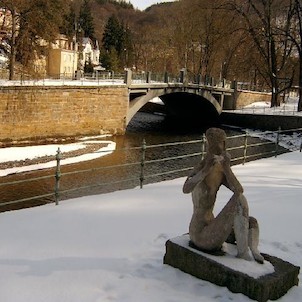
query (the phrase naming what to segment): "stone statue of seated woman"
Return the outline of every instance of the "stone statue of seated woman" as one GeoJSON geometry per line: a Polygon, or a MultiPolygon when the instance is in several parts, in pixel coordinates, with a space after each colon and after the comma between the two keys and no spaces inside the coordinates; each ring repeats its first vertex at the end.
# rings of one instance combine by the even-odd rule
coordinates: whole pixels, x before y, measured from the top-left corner
{"type": "Polygon", "coordinates": [[[249,217],[249,210],[247,201],[243,193],[243,188],[234,174],[231,169],[230,162],[230,156],[226,149],[226,135],[224,131],[218,128],[211,128],[206,131],[207,145],[207,152],[204,159],[198,164],[187,178],[182,189],[184,193],[192,193],[193,209],[193,213],[189,228],[189,234],[191,242],[198,248],[206,252],[220,251],[223,243],[233,237],[236,242],[238,251],[238,257],[247,260],[253,260],[253,257],[258,263],[263,263],[264,259],[258,250],[259,236],[259,228],[257,220],[253,217],[249,217]],[[218,215],[214,218],[213,209],[215,204],[217,192],[222,184],[233,192],[233,195],[218,215]]]}

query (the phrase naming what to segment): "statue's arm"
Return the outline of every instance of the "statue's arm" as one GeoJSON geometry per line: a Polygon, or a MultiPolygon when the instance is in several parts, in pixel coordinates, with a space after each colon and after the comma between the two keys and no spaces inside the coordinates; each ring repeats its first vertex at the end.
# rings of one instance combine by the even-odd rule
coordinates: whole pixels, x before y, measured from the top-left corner
{"type": "Polygon", "coordinates": [[[224,155],[223,167],[224,171],[225,177],[224,185],[237,195],[243,193],[243,188],[239,181],[234,174],[231,168],[230,163],[230,158],[231,160],[230,154],[226,152],[224,155]]]}
{"type": "Polygon", "coordinates": [[[188,194],[186,193],[191,193],[197,184],[205,179],[205,178],[209,173],[213,165],[212,161],[208,160],[203,160],[198,166],[194,168],[194,169],[191,173],[187,178],[183,186],[183,193],[188,194]]]}

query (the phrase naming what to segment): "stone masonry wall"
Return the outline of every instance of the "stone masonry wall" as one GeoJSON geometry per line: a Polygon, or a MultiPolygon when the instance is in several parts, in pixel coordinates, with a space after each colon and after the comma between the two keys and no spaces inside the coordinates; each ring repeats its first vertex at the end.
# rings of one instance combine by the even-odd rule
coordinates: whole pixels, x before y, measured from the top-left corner
{"type": "Polygon", "coordinates": [[[255,102],[270,102],[271,100],[271,94],[269,93],[258,92],[248,91],[238,91],[238,94],[236,104],[236,108],[234,109],[239,109],[245,106],[255,102]]]}
{"type": "Polygon", "coordinates": [[[125,122],[129,104],[128,88],[124,85],[119,86],[76,87],[1,87],[0,92],[0,141],[17,141],[28,139],[58,138],[71,136],[94,135],[107,133],[114,134],[123,134],[125,131],[125,122]]]}

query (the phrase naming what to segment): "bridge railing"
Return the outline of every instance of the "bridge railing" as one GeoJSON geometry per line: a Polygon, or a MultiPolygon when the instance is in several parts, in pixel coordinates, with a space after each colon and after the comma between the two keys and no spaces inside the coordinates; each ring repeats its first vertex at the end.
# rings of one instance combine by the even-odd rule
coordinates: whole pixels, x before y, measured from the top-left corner
{"type": "Polygon", "coordinates": [[[131,83],[183,83],[180,74],[178,75],[166,72],[162,73],[153,73],[149,71],[147,72],[136,72],[126,71],[131,73],[130,79],[131,83]]]}
{"type": "Polygon", "coordinates": [[[183,68],[178,74],[174,74],[166,72],[160,73],[155,73],[148,71],[144,71],[138,72],[129,70],[119,73],[108,71],[96,71],[92,73],[75,72],[73,73],[67,72],[49,76],[45,74],[36,74],[35,76],[23,73],[21,74],[17,74],[14,81],[8,81],[8,74],[7,70],[0,71],[0,86],[38,86],[61,85],[92,85],[117,84],[128,84],[128,85],[140,83],[171,83],[194,84],[204,86],[230,89],[234,89],[236,85],[238,90],[263,91],[269,91],[268,87],[253,85],[249,84],[251,83],[230,81],[223,79],[218,79],[208,75],[204,76],[188,72],[183,68]]]}
{"type": "Polygon", "coordinates": [[[277,116],[275,115],[288,116],[301,116],[301,112],[298,111],[298,105],[294,105],[286,103],[284,103],[279,106],[280,107],[261,106],[253,106],[245,107],[243,106],[236,109],[231,110],[227,110],[230,111],[235,112],[239,114],[241,113],[244,114],[253,114],[270,115],[277,116]]]}
{"type": "Polygon", "coordinates": [[[71,85],[80,86],[92,85],[117,84],[125,84],[125,73],[103,72],[95,72],[93,73],[83,73],[79,74],[67,73],[63,73],[50,76],[42,75],[41,74],[34,77],[30,75],[23,74],[21,75],[17,75],[14,80],[8,81],[8,79],[5,75],[0,73],[0,86],[50,86],[55,85],[60,86],[64,85],[73,86],[71,85]]]}
{"type": "Polygon", "coordinates": [[[229,89],[233,89],[235,85],[233,81],[229,81],[225,79],[217,79],[213,77],[209,76],[205,76],[197,75],[191,73],[187,73],[184,69],[178,74],[174,74],[166,72],[164,73],[140,72],[133,72],[129,70],[125,71],[130,75],[124,77],[129,80],[125,82],[129,85],[141,83],[176,83],[194,85],[210,87],[224,88],[229,89]]]}
{"type": "Polygon", "coordinates": [[[248,82],[243,82],[237,81],[237,90],[255,91],[256,92],[266,92],[270,93],[271,91],[271,90],[268,86],[263,84],[259,85],[260,84],[255,84],[248,82]]]}
{"type": "MultiPolygon", "coordinates": [[[[150,145],[144,140],[141,146],[111,150],[116,153],[123,153],[123,157],[127,157],[126,153],[131,153],[133,157],[132,159],[123,164],[103,166],[97,166],[91,169],[73,170],[66,171],[64,167],[61,167],[61,159],[65,156],[58,150],[56,157],[57,165],[55,169],[48,170],[47,174],[41,177],[29,178],[27,174],[21,179],[17,181],[6,181],[4,177],[0,183],[1,194],[0,205],[0,211],[25,207],[53,202],[58,204],[59,200],[91,194],[92,190],[97,189],[97,192],[93,191],[94,194],[107,192],[113,190],[131,188],[139,185],[142,189],[145,184],[155,182],[186,176],[191,169],[201,160],[205,154],[205,136],[200,139],[186,141],[166,143],[150,145]],[[44,188],[42,193],[31,196],[25,195],[31,191],[27,188],[33,183],[36,183],[38,188],[44,188]],[[14,198],[10,199],[5,199],[5,191],[13,194],[14,198]],[[153,152],[158,149],[161,152],[153,152]],[[75,181],[80,178],[82,181],[75,181]],[[24,198],[17,198],[22,195],[24,198]]],[[[295,144],[292,150],[302,149],[302,128],[283,131],[271,132],[271,140],[260,140],[246,133],[227,137],[228,150],[232,156],[232,164],[243,164],[249,161],[265,157],[276,156],[287,151],[279,145],[281,142],[289,146],[294,144],[290,142],[286,134],[296,132],[300,135],[300,145],[295,144]],[[286,137],[288,141],[285,143],[286,137]]],[[[295,136],[294,141],[299,140],[299,136],[295,136]]]]}

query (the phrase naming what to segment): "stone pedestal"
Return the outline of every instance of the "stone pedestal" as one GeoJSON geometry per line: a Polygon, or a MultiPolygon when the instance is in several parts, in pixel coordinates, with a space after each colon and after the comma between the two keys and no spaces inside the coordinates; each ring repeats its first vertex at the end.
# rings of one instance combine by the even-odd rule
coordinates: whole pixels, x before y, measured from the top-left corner
{"type": "MultiPolygon", "coordinates": [[[[185,235],[166,241],[166,253],[164,257],[164,263],[179,269],[184,272],[204,280],[209,281],[217,285],[226,287],[231,291],[235,293],[241,293],[254,300],[262,302],[269,300],[276,300],[286,294],[289,289],[295,285],[298,285],[298,276],[300,268],[278,258],[264,254],[265,262],[264,266],[272,266],[272,271],[265,272],[264,275],[256,276],[252,276],[242,271],[236,270],[236,266],[231,268],[225,264],[221,264],[221,259],[229,256],[215,256],[204,253],[189,246],[189,235],[185,235]]],[[[256,270],[261,270],[261,264],[246,261],[248,265],[254,265],[256,270]]],[[[237,261],[245,261],[244,260],[233,257],[233,265],[237,261]]]]}

